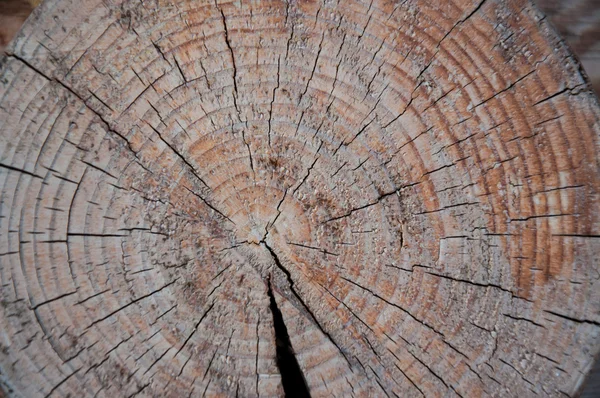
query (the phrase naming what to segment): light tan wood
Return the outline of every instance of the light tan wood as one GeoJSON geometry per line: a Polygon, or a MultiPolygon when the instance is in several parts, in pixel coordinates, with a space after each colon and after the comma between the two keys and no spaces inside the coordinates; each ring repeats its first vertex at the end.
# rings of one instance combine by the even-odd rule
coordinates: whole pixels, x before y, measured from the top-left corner
{"type": "Polygon", "coordinates": [[[0,282],[0,381],[9,395],[29,397],[282,396],[284,391],[277,355],[275,318],[280,312],[296,359],[311,396],[430,396],[574,396],[597,354],[600,327],[599,107],[577,62],[535,6],[523,1],[238,1],[230,3],[206,1],[48,0],[37,8],[3,58],[0,73],[0,282]]]}

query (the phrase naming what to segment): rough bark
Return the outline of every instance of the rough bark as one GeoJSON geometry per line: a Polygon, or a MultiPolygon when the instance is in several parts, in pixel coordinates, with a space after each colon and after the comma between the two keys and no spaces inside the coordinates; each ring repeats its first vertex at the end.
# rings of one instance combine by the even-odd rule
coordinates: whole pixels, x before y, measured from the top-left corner
{"type": "Polygon", "coordinates": [[[275,396],[307,389],[311,396],[573,396],[597,353],[600,316],[599,106],[576,60],[534,6],[524,1],[236,1],[147,1],[47,0],[34,12],[2,61],[0,87],[0,282],[0,380],[10,395],[31,397],[234,396],[275,396]]]}

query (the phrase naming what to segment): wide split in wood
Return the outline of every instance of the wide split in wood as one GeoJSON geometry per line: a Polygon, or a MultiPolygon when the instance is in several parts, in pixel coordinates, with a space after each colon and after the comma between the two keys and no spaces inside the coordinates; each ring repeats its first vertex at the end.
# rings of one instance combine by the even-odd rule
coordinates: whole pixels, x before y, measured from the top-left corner
{"type": "Polygon", "coordinates": [[[47,0],[35,11],[0,62],[0,386],[9,396],[48,397],[354,396],[358,397],[575,396],[600,349],[600,215],[599,106],[577,61],[535,6],[524,0],[427,1],[357,0],[206,0],[47,0]]]}

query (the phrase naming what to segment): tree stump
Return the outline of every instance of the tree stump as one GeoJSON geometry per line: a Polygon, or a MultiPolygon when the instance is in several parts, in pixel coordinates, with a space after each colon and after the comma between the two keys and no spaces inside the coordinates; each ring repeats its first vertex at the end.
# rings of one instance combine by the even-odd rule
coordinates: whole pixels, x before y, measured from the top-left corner
{"type": "Polygon", "coordinates": [[[577,61],[534,5],[520,0],[455,1],[241,0],[235,2],[144,0],[47,0],[33,13],[1,62],[0,121],[0,271],[2,299],[0,310],[0,380],[9,396],[39,397],[334,396],[386,397],[569,396],[576,394],[599,349],[600,315],[599,106],[577,61]]]}

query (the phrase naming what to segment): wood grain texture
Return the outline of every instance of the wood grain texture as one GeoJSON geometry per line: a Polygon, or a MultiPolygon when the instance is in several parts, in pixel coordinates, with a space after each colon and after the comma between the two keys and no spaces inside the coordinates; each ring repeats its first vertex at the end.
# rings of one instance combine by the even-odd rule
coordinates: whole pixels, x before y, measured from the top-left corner
{"type": "Polygon", "coordinates": [[[449,397],[454,396],[571,396],[576,394],[599,349],[600,315],[599,106],[576,61],[535,7],[524,1],[280,1],[48,0],[36,9],[2,60],[0,72],[0,282],[0,380],[10,397],[283,396],[277,341],[286,334],[311,396],[449,397]]]}

